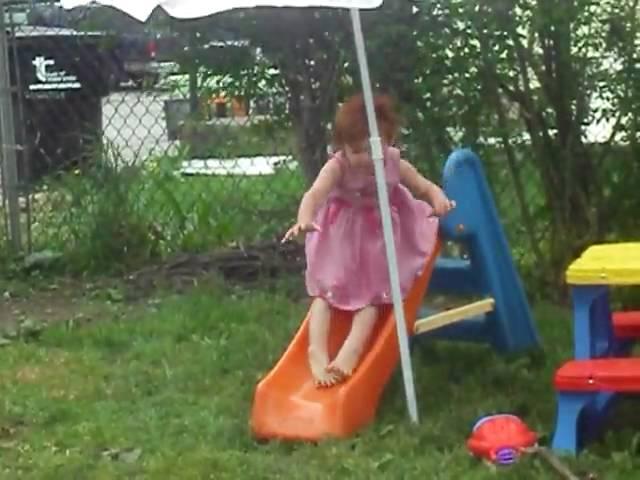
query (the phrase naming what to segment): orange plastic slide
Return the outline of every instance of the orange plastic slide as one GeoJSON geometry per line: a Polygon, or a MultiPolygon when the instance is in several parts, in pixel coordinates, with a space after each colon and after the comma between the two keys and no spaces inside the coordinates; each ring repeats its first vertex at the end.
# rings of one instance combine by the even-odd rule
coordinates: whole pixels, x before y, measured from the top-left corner
{"type": "MultiPolygon", "coordinates": [[[[384,387],[389,380],[399,360],[399,352],[394,315],[391,308],[384,308],[367,350],[353,376],[342,384],[326,389],[319,389],[314,385],[307,361],[308,331],[308,315],[283,355],[272,370],[260,381],[256,388],[251,416],[251,427],[256,438],[265,439],[316,441],[329,437],[347,437],[373,420],[384,387]]],[[[408,332],[412,333],[417,314],[427,287],[439,249],[436,248],[411,290],[404,303],[408,332]]],[[[336,312],[331,324],[330,345],[330,355],[334,355],[346,336],[351,325],[350,314],[346,312],[336,312]]]]}

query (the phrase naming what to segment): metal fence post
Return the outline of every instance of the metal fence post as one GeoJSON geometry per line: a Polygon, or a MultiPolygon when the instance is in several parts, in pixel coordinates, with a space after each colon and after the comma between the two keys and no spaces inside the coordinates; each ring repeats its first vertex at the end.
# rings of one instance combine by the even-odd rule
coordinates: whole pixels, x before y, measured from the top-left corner
{"type": "Polygon", "coordinates": [[[22,249],[20,217],[19,190],[16,151],[16,140],[12,96],[12,89],[10,73],[9,46],[7,27],[5,19],[5,10],[6,0],[0,0],[0,143],[2,147],[0,151],[2,163],[2,188],[7,200],[10,242],[16,252],[22,249]]]}

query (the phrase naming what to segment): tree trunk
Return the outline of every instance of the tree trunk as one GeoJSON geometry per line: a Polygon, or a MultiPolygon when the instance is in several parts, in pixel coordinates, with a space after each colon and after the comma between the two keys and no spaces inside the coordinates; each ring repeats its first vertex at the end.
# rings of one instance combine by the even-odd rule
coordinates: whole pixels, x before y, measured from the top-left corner
{"type": "Polygon", "coordinates": [[[269,37],[264,31],[260,36],[264,54],[277,64],[288,92],[289,112],[295,136],[300,163],[308,184],[314,180],[327,159],[327,125],[336,107],[338,79],[344,67],[341,49],[342,36],[346,30],[342,16],[333,12],[314,15],[304,9],[288,11],[277,15],[273,13],[265,14],[264,19],[276,25],[289,24],[286,34],[279,35],[271,30],[269,37]],[[281,18],[286,15],[286,22],[281,18]]]}
{"type": "Polygon", "coordinates": [[[327,124],[335,110],[337,99],[337,86],[339,75],[342,70],[339,51],[335,47],[331,48],[317,39],[305,39],[296,46],[297,54],[286,58],[282,68],[285,83],[289,92],[289,107],[296,139],[297,149],[303,172],[309,184],[313,182],[327,159],[328,135],[327,124]]]}
{"type": "MultiPolygon", "coordinates": [[[[322,102],[309,98],[312,91],[307,82],[291,82],[288,86],[290,95],[289,100],[290,113],[293,120],[293,127],[295,135],[297,151],[303,172],[309,184],[313,181],[326,161],[327,157],[327,131],[325,121],[329,114],[326,107],[322,108],[322,102]]],[[[308,83],[313,80],[307,78],[308,83]]]]}

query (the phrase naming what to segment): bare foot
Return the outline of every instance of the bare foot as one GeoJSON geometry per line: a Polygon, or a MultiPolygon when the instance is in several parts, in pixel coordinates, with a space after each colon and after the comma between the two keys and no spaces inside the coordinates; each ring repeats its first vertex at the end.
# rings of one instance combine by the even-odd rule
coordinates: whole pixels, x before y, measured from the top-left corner
{"type": "Polygon", "coordinates": [[[329,358],[327,353],[313,347],[309,347],[308,352],[308,356],[309,364],[316,386],[321,387],[329,387],[335,383],[334,375],[327,370],[329,362],[329,358]]]}
{"type": "Polygon", "coordinates": [[[334,383],[339,383],[344,381],[351,376],[357,366],[377,319],[378,311],[376,307],[368,306],[356,313],[353,319],[351,329],[340,350],[334,360],[327,366],[326,370],[333,377],[334,383]]]}
{"type": "Polygon", "coordinates": [[[354,349],[342,349],[337,356],[326,368],[327,373],[332,376],[335,384],[343,382],[352,375],[357,365],[360,358],[360,352],[354,349]]]}

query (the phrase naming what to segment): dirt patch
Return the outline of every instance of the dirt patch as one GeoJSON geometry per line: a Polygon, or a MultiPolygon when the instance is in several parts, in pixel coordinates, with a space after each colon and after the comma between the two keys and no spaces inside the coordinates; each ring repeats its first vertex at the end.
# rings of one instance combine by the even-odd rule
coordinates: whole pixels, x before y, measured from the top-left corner
{"type": "Polygon", "coordinates": [[[214,277],[223,279],[226,284],[248,286],[260,284],[273,280],[296,276],[302,278],[305,262],[303,245],[296,242],[283,244],[276,240],[247,246],[237,245],[207,253],[177,255],[159,264],[149,266],[126,276],[127,298],[132,299],[147,296],[155,289],[160,288],[181,292],[193,287],[201,280],[214,277]]]}
{"type": "Polygon", "coordinates": [[[38,324],[69,321],[98,320],[114,316],[114,310],[125,315],[129,309],[138,307],[159,291],[178,293],[184,293],[197,285],[221,279],[228,285],[263,286],[270,280],[298,277],[296,284],[302,285],[302,273],[304,269],[304,248],[300,243],[292,242],[283,245],[276,240],[248,246],[236,245],[206,253],[196,254],[180,254],[118,278],[84,280],[73,278],[55,278],[48,280],[36,278],[32,281],[15,282],[0,286],[0,331],[27,322],[38,324]]]}
{"type": "Polygon", "coordinates": [[[128,307],[122,303],[121,296],[117,287],[117,281],[102,281],[98,283],[89,283],[78,279],[62,278],[55,278],[45,283],[41,280],[14,282],[4,285],[0,291],[0,328],[3,332],[10,331],[25,323],[40,325],[67,321],[90,320],[97,320],[113,315],[115,309],[128,307]]]}

